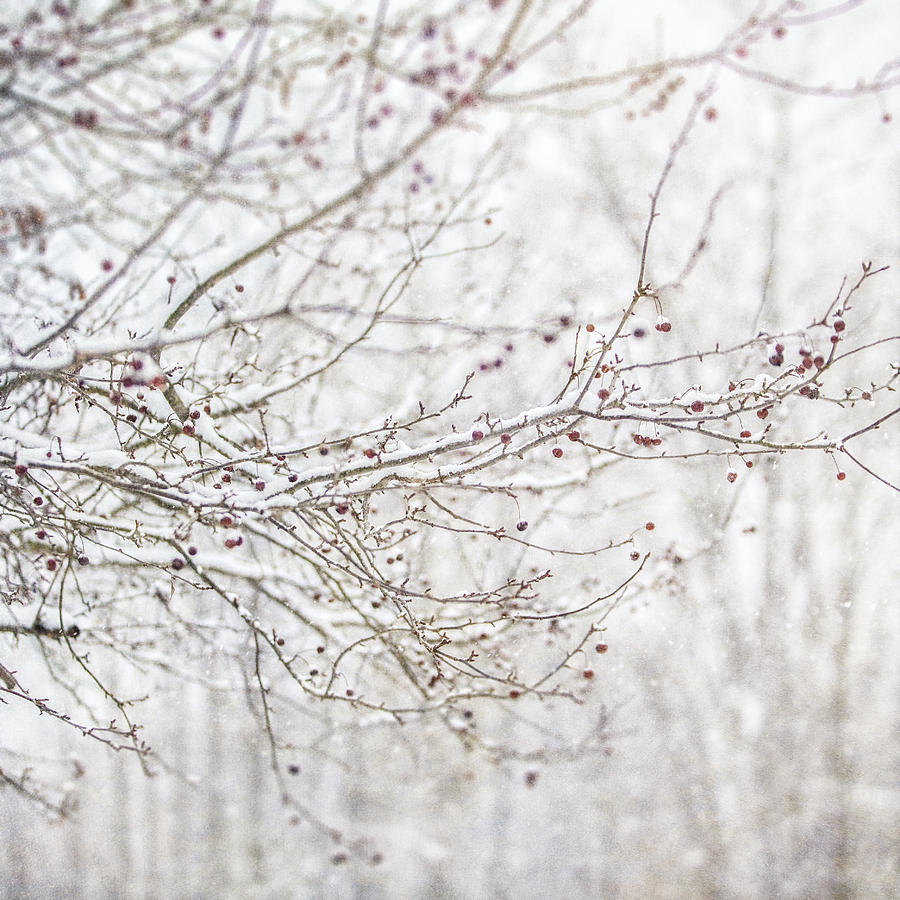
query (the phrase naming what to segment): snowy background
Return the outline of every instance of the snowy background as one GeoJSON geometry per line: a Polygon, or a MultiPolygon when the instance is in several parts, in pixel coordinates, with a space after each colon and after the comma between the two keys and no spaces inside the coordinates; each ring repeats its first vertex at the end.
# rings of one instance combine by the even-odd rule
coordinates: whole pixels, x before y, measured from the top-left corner
{"type": "Polygon", "coordinates": [[[0,661],[19,686],[0,693],[0,894],[11,897],[888,898],[900,892],[900,648],[897,418],[859,437],[852,452],[880,481],[839,453],[766,447],[837,440],[896,410],[900,227],[899,12],[888,0],[839,3],[418,3],[27,3],[15,0],[2,11],[0,335],[3,595],[0,661]],[[823,400],[792,396],[764,423],[750,412],[747,452],[652,422],[654,401],[716,404],[732,381],[764,386],[776,334],[791,366],[806,347],[829,354],[830,323],[812,328],[871,262],[891,268],[865,281],[847,308],[841,347],[863,348],[823,375],[823,400]],[[635,292],[651,196],[679,133],[687,134],[661,192],[644,273],[673,329],[659,333],[650,295],[614,346],[633,391],[627,417],[579,421],[580,440],[537,443],[514,423],[554,403],[597,334],[611,334],[635,292]],[[429,655],[403,630],[410,608],[501,680],[429,683],[429,655]],[[515,623],[465,602],[551,570],[511,609],[544,616],[612,596],[582,615],[515,623]],[[383,486],[377,473],[397,453],[462,436],[448,483],[416,491],[434,459],[412,458],[383,486]],[[159,392],[123,383],[129,358],[176,385],[197,432],[162,438],[174,412],[159,392]],[[498,419],[513,432],[513,453],[460,479],[475,430],[498,419]],[[117,734],[117,751],[38,709],[27,696],[86,726],[134,723],[150,754],[117,734]],[[315,528],[371,563],[368,583],[326,563],[315,528]],[[521,12],[513,45],[485,84],[477,75],[521,12]],[[310,532],[292,531],[291,497],[309,499],[310,532]],[[81,632],[67,640],[21,632],[35,622],[81,632]],[[399,588],[419,592],[411,607],[391,604],[399,588]],[[459,105],[475,78],[483,97],[459,105]],[[233,460],[233,482],[211,486],[233,460]],[[664,442],[635,448],[632,432],[664,442]],[[152,470],[166,489],[137,483],[152,470]]]}

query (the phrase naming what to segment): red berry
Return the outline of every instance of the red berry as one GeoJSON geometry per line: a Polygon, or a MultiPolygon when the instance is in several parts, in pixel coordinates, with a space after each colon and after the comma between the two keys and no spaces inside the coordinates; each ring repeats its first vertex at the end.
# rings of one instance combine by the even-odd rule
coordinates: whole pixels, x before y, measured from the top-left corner
{"type": "Polygon", "coordinates": [[[225,515],[220,518],[220,524],[224,527],[231,527],[234,523],[233,517],[225,515]]]}
{"type": "Polygon", "coordinates": [[[813,360],[813,364],[818,368],[822,368],[825,363],[824,357],[820,355],[816,355],[813,360]]]}
{"type": "Polygon", "coordinates": [[[508,433],[504,433],[500,435],[500,440],[502,444],[506,445],[510,443],[512,439],[508,433]]]}
{"type": "Polygon", "coordinates": [[[563,450],[559,447],[555,447],[552,451],[553,456],[556,458],[561,458],[563,455],[563,450]]]}
{"type": "Polygon", "coordinates": [[[751,432],[747,430],[744,430],[740,432],[740,437],[743,438],[750,438],[751,436],[751,432]]]}
{"type": "Polygon", "coordinates": [[[768,408],[763,408],[758,410],[756,414],[758,418],[763,419],[767,418],[768,414],[768,408]]]}
{"type": "Polygon", "coordinates": [[[195,429],[193,425],[189,423],[185,423],[182,427],[183,434],[190,436],[195,433],[195,429]]]}
{"type": "Polygon", "coordinates": [[[55,571],[58,565],[58,561],[54,558],[50,558],[46,560],[46,568],[50,571],[55,571]]]}
{"type": "Polygon", "coordinates": [[[835,319],[833,324],[833,328],[835,332],[841,332],[846,328],[846,324],[843,319],[835,319]]]}
{"type": "Polygon", "coordinates": [[[262,480],[257,480],[254,484],[255,489],[258,491],[263,491],[265,488],[265,482],[262,480]]]}
{"type": "Polygon", "coordinates": [[[237,545],[237,541],[232,538],[227,538],[224,542],[224,546],[228,549],[232,549],[237,545]]]}
{"type": "Polygon", "coordinates": [[[733,471],[729,471],[726,476],[727,481],[730,483],[734,483],[737,478],[737,472],[733,471]]]}
{"type": "Polygon", "coordinates": [[[527,529],[528,525],[527,521],[522,520],[516,523],[516,528],[519,532],[523,532],[527,529]]]}
{"type": "Polygon", "coordinates": [[[44,499],[40,496],[36,496],[33,500],[34,505],[39,506],[43,505],[44,499]]]}
{"type": "Polygon", "coordinates": [[[189,546],[188,549],[188,554],[192,556],[196,555],[198,551],[196,547],[194,546],[189,546]]]}
{"type": "Polygon", "coordinates": [[[704,404],[699,400],[694,400],[691,404],[690,409],[694,412],[698,413],[702,412],[704,408],[704,404]]]}
{"type": "Polygon", "coordinates": [[[89,558],[85,555],[80,555],[77,559],[78,563],[82,566],[86,566],[90,564],[89,558]]]}
{"type": "Polygon", "coordinates": [[[837,476],[837,480],[841,481],[845,480],[846,476],[845,472],[842,471],[837,473],[836,478],[837,476]]]}
{"type": "Polygon", "coordinates": [[[185,564],[182,558],[176,558],[172,560],[171,565],[172,568],[177,571],[182,569],[185,564]]]}
{"type": "Polygon", "coordinates": [[[871,400],[871,393],[868,391],[863,391],[861,394],[861,398],[864,400],[871,400]]]}
{"type": "Polygon", "coordinates": [[[176,277],[173,275],[171,275],[167,277],[167,282],[171,285],[176,283],[176,277]]]}
{"type": "Polygon", "coordinates": [[[27,465],[19,463],[15,465],[14,470],[16,475],[20,476],[24,475],[27,471],[27,465]]]}
{"type": "Polygon", "coordinates": [[[585,330],[590,333],[594,332],[595,328],[596,327],[592,324],[588,324],[585,326],[585,330]]]}
{"type": "Polygon", "coordinates": [[[480,430],[475,429],[472,433],[472,440],[477,442],[482,440],[485,434],[480,430]]]}
{"type": "Polygon", "coordinates": [[[580,433],[576,430],[568,433],[567,436],[570,441],[575,442],[580,441],[580,433]]]}
{"type": "Polygon", "coordinates": [[[515,699],[519,697],[521,692],[515,689],[511,689],[508,694],[511,699],[515,699]]]}
{"type": "Polygon", "coordinates": [[[104,271],[111,271],[113,267],[112,261],[108,259],[104,259],[101,263],[101,269],[104,271]]]}
{"type": "Polygon", "coordinates": [[[364,452],[364,456],[369,459],[373,459],[376,455],[375,451],[368,447],[364,452]]]}
{"type": "Polygon", "coordinates": [[[190,412],[190,418],[196,421],[197,420],[201,417],[201,413],[197,410],[194,410],[190,412]]]}
{"type": "Polygon", "coordinates": [[[605,400],[609,398],[610,394],[609,390],[605,389],[606,388],[601,388],[598,392],[598,396],[601,400],[605,400]]]}
{"type": "Polygon", "coordinates": [[[640,555],[638,551],[632,551],[630,555],[631,560],[633,561],[637,561],[640,557],[640,555]]]}
{"type": "Polygon", "coordinates": [[[644,526],[646,530],[651,531],[655,529],[655,523],[651,521],[648,521],[644,526]]]}
{"type": "Polygon", "coordinates": [[[598,643],[595,648],[596,652],[602,654],[606,653],[610,647],[605,643],[598,643]]]}
{"type": "Polygon", "coordinates": [[[585,669],[582,674],[585,679],[589,680],[594,677],[594,671],[591,669],[585,669]]]}

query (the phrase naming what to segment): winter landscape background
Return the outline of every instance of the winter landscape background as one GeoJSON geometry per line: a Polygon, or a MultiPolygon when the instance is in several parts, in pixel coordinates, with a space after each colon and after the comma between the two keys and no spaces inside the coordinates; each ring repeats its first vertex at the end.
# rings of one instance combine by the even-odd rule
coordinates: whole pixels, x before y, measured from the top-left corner
{"type": "Polygon", "coordinates": [[[900,648],[897,449],[900,14],[889,0],[837,2],[378,2],[13,0],[0,15],[0,593],[0,894],[11,897],[890,898],[900,891],[900,648]]]}

